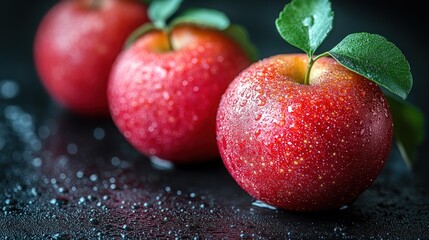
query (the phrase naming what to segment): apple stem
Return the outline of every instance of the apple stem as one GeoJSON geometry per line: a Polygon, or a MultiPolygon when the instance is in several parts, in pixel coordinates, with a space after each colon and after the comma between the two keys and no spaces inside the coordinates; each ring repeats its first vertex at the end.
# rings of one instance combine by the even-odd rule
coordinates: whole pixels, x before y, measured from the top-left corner
{"type": "Polygon", "coordinates": [[[168,46],[168,50],[171,51],[174,49],[172,43],[172,30],[170,29],[166,29],[164,30],[167,36],[168,46]]]}
{"type": "Polygon", "coordinates": [[[313,56],[309,56],[309,59],[306,72],[304,81],[304,85],[309,85],[309,78],[311,69],[315,61],[316,60],[311,57],[313,56]]]}
{"type": "Polygon", "coordinates": [[[310,78],[309,80],[311,69],[314,63],[320,58],[325,57],[330,55],[328,54],[330,53],[326,52],[319,55],[317,55],[314,59],[313,57],[309,55],[309,59],[305,76],[304,83],[305,85],[309,85],[309,84],[310,78]]]}

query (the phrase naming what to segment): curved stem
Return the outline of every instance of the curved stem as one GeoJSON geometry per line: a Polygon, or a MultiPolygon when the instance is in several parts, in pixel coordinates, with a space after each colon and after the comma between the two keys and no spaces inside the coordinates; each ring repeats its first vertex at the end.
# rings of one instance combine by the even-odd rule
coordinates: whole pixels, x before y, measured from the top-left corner
{"type": "Polygon", "coordinates": [[[170,51],[174,50],[174,48],[172,42],[172,29],[168,27],[165,27],[163,30],[167,36],[168,46],[168,51],[170,51]]]}
{"type": "Polygon", "coordinates": [[[328,54],[330,53],[326,52],[319,55],[317,55],[314,59],[313,57],[309,55],[309,59],[306,71],[304,82],[305,85],[309,85],[309,78],[311,70],[312,67],[315,62],[316,61],[320,58],[325,57],[330,55],[328,54]]]}
{"type": "Polygon", "coordinates": [[[307,67],[304,81],[304,85],[309,85],[309,79],[310,73],[312,66],[313,65],[315,60],[312,58],[313,57],[309,55],[308,57],[309,57],[308,63],[307,67]]]}

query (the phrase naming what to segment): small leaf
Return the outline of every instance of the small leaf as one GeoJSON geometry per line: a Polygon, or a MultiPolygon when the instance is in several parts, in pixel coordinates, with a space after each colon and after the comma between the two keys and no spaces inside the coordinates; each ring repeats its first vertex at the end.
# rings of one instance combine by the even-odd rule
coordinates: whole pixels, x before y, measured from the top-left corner
{"type": "Polygon", "coordinates": [[[388,90],[404,99],[407,97],[412,87],[413,82],[409,64],[402,52],[392,43],[388,41],[383,37],[379,35],[366,33],[355,33],[349,35],[330,51],[328,53],[342,65],[351,70],[371,80],[384,87],[388,90]]]}
{"type": "Polygon", "coordinates": [[[390,110],[392,114],[394,125],[394,133],[397,145],[403,158],[410,168],[414,162],[417,149],[422,143],[424,138],[424,116],[422,112],[417,108],[403,101],[397,100],[391,97],[387,97],[390,106],[390,110]]]}
{"type": "Polygon", "coordinates": [[[153,23],[157,28],[164,28],[166,24],[167,19],[173,15],[177,10],[181,4],[182,0],[153,0],[150,5],[148,11],[148,13],[149,17],[153,23]]]}
{"type": "Polygon", "coordinates": [[[146,23],[135,30],[130,34],[125,43],[125,48],[127,48],[131,46],[139,37],[148,32],[152,30],[157,29],[152,23],[146,23]]]}
{"type": "Polygon", "coordinates": [[[249,39],[248,34],[245,28],[241,26],[236,24],[231,24],[225,31],[225,33],[236,41],[242,48],[245,52],[248,57],[251,61],[256,61],[258,58],[258,53],[257,49],[254,45],[249,39]]]}
{"type": "Polygon", "coordinates": [[[329,0],[293,0],[292,2],[286,5],[276,20],[276,26],[282,38],[292,45],[301,49],[306,52],[310,56],[312,56],[331,30],[333,22],[333,13],[331,9],[331,5],[329,0]]]}
{"type": "Polygon", "coordinates": [[[188,23],[205,26],[214,28],[219,30],[223,30],[229,27],[230,21],[228,17],[222,12],[212,9],[190,9],[185,12],[174,20],[171,25],[172,26],[183,23],[188,23]]]}

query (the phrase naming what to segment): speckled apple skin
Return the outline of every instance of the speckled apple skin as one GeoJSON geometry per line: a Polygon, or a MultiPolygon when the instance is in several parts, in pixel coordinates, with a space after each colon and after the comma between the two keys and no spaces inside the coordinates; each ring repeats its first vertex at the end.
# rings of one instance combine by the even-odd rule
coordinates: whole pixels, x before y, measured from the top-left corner
{"type": "Polygon", "coordinates": [[[149,21],[146,10],[147,6],[137,1],[129,0],[100,0],[99,7],[91,8],[91,0],[64,0],[57,3],[44,17],[37,31],[34,44],[34,54],[35,64],[42,83],[47,91],[59,104],[77,114],[88,116],[108,116],[109,112],[106,91],[111,67],[118,54],[122,51],[125,41],[131,32],[141,25],[149,21]]]}
{"type": "Polygon", "coordinates": [[[392,119],[386,99],[378,86],[374,83],[346,69],[331,58],[318,59],[312,69],[309,85],[302,85],[308,59],[305,54],[273,56],[252,65],[242,72],[231,84],[222,98],[217,115],[217,137],[219,149],[225,166],[239,185],[253,197],[276,207],[296,211],[311,211],[337,208],[350,203],[368,188],[383,167],[390,149],[392,138],[392,119]]]}
{"type": "Polygon", "coordinates": [[[171,34],[171,43],[174,50],[170,51],[168,39],[164,32],[154,30],[140,37],[131,47],[121,54],[114,66],[109,82],[108,95],[111,114],[116,125],[130,143],[138,150],[147,156],[155,156],[179,164],[185,164],[212,160],[219,156],[216,141],[215,130],[216,114],[220,99],[229,84],[250,62],[241,47],[234,41],[219,31],[187,25],[175,27],[171,34]]]}

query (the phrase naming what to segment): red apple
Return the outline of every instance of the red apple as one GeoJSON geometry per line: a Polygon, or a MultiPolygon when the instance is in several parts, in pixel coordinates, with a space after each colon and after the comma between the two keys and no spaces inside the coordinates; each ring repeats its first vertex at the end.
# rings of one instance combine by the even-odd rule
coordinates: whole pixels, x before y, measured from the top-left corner
{"type": "Polygon", "coordinates": [[[185,163],[206,161],[219,155],[216,142],[215,131],[215,123],[217,108],[221,97],[229,84],[239,72],[251,63],[245,53],[237,43],[222,32],[211,28],[204,28],[191,25],[177,25],[168,36],[163,30],[153,30],[143,35],[128,49],[121,54],[113,67],[108,88],[108,99],[112,117],[116,125],[130,143],[141,152],[149,156],[154,156],[176,163],[185,163]]]}
{"type": "Polygon", "coordinates": [[[303,54],[289,54],[270,57],[252,65],[242,72],[231,84],[222,98],[217,115],[217,137],[219,149],[226,168],[241,187],[255,198],[279,208],[298,211],[307,211],[337,208],[350,203],[370,185],[382,169],[390,149],[392,137],[392,119],[386,99],[378,86],[373,82],[343,67],[332,58],[322,58],[315,62],[311,72],[309,86],[303,83],[309,57],[303,54]]]}
{"type": "Polygon", "coordinates": [[[95,116],[109,114],[106,93],[108,79],[111,67],[115,59],[122,49],[125,41],[129,34],[140,25],[148,21],[146,6],[137,1],[127,0],[63,0],[56,4],[44,17],[37,31],[34,46],[34,54],[36,67],[42,82],[49,93],[58,103],[78,114],[95,116]]]}

